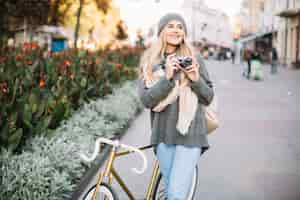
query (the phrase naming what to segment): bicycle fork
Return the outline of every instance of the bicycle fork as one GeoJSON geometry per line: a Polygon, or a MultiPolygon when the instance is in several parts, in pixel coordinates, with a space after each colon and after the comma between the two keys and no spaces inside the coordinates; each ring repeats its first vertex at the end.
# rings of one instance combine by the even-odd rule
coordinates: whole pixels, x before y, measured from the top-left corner
{"type": "MultiPolygon", "coordinates": [[[[120,176],[116,171],[113,166],[113,163],[116,157],[126,154],[130,153],[129,151],[121,153],[116,153],[116,148],[118,147],[113,146],[108,159],[105,166],[105,170],[100,172],[99,176],[97,181],[96,188],[92,197],[93,200],[95,200],[101,184],[104,179],[108,179],[108,184],[111,185],[113,177],[115,178],[118,183],[128,196],[130,200],[135,200],[134,196],[133,195],[128,188],[125,183],[120,176]]],[[[150,182],[147,192],[146,196],[146,200],[151,200],[153,193],[156,179],[158,178],[159,172],[159,166],[157,161],[155,161],[155,162],[150,182]]],[[[106,200],[106,197],[103,199],[106,200]]]]}
{"type": "Polygon", "coordinates": [[[108,178],[109,180],[109,184],[111,184],[112,180],[112,174],[111,176],[110,172],[112,168],[112,164],[115,158],[116,151],[116,147],[115,146],[111,147],[113,148],[110,153],[109,158],[106,165],[105,170],[100,172],[99,177],[97,181],[96,188],[92,198],[94,200],[96,200],[96,196],[100,188],[101,183],[104,178],[108,178]]]}
{"type": "Polygon", "coordinates": [[[158,178],[159,172],[159,166],[157,161],[155,161],[155,163],[152,175],[149,186],[147,191],[146,200],[150,200],[153,194],[154,189],[154,185],[157,178],[158,178]]]}
{"type": "MultiPolygon", "coordinates": [[[[147,191],[146,198],[145,200],[151,200],[152,195],[153,195],[155,183],[158,177],[159,173],[159,166],[157,161],[156,160],[154,167],[152,175],[149,186],[147,191]]],[[[119,184],[125,193],[126,193],[130,200],[135,200],[134,196],[133,195],[128,188],[125,183],[121,178],[113,167],[111,167],[111,172],[113,176],[119,184]]]]}

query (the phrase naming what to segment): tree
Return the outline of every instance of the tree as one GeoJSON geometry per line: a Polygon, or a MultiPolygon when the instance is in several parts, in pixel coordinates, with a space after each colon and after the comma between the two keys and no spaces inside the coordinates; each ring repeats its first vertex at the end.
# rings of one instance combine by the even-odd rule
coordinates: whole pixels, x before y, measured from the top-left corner
{"type": "Polygon", "coordinates": [[[117,27],[117,32],[115,36],[118,40],[124,40],[128,38],[127,29],[127,27],[124,21],[120,20],[118,23],[116,29],[117,27]]]}
{"type": "Polygon", "coordinates": [[[83,6],[85,0],[79,0],[79,6],[76,16],[77,17],[75,29],[74,36],[74,45],[75,49],[77,49],[77,45],[78,35],[80,27],[80,17],[82,12],[83,6]]]}
{"type": "MultiPolygon", "coordinates": [[[[74,47],[76,48],[77,42],[81,28],[81,20],[84,16],[83,11],[86,6],[95,6],[95,9],[99,11],[103,14],[100,20],[104,18],[112,7],[111,2],[113,0],[44,0],[0,0],[0,46],[4,45],[4,40],[13,34],[12,30],[18,27],[22,26],[26,27],[26,30],[32,30],[36,27],[40,25],[52,25],[56,26],[61,25],[65,26],[69,25],[75,26],[74,37],[74,47]]],[[[84,23],[90,26],[95,24],[94,22],[84,23]]]]}
{"type": "Polygon", "coordinates": [[[137,35],[136,46],[143,47],[145,47],[145,41],[142,30],[140,29],[137,30],[137,35]]]}
{"type": "Polygon", "coordinates": [[[107,13],[111,5],[111,0],[79,0],[79,5],[76,16],[76,22],[74,36],[74,47],[77,48],[77,44],[78,36],[80,28],[80,20],[82,12],[84,5],[89,3],[94,2],[97,6],[98,10],[102,11],[105,15],[107,13]]]}
{"type": "Polygon", "coordinates": [[[2,46],[4,41],[3,39],[11,34],[11,30],[22,25],[28,29],[32,29],[39,25],[47,23],[48,15],[50,8],[50,2],[47,0],[38,0],[40,1],[34,0],[0,0],[0,39],[1,43],[0,44],[2,46]]]}
{"type": "Polygon", "coordinates": [[[7,12],[8,3],[3,0],[0,0],[2,6],[0,6],[0,47],[4,46],[3,45],[3,44],[8,36],[9,28],[8,29],[9,24],[8,21],[9,21],[8,19],[9,15],[7,15],[6,10],[7,12]]]}
{"type": "Polygon", "coordinates": [[[74,2],[69,0],[52,0],[50,8],[48,20],[48,24],[51,25],[57,26],[60,25],[64,25],[66,21],[67,15],[72,6],[74,2]]]}

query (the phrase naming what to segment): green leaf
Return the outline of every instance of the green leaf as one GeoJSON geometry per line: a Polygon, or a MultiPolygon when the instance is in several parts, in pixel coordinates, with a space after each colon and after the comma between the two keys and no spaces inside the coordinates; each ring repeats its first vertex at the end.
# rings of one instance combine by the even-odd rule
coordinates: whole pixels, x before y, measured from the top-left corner
{"type": "Polygon", "coordinates": [[[44,120],[44,125],[45,127],[49,127],[50,121],[51,123],[52,117],[51,116],[47,116],[44,120]]]}
{"type": "Polygon", "coordinates": [[[30,121],[31,121],[32,117],[32,113],[29,105],[27,104],[25,104],[23,110],[23,120],[30,121]]]}
{"type": "Polygon", "coordinates": [[[12,134],[8,139],[8,148],[11,150],[15,150],[21,141],[23,134],[23,130],[20,128],[12,134]]]}
{"type": "Polygon", "coordinates": [[[23,122],[29,129],[33,129],[34,128],[30,121],[27,120],[23,118],[23,122]]]}
{"type": "Polygon", "coordinates": [[[49,126],[51,122],[52,118],[52,116],[48,116],[44,118],[43,123],[43,129],[47,129],[49,126]]]}
{"type": "Polygon", "coordinates": [[[31,93],[29,96],[28,100],[31,106],[31,110],[33,114],[34,113],[37,112],[38,104],[38,99],[36,95],[34,94],[36,93],[31,93]]]}
{"type": "Polygon", "coordinates": [[[81,79],[80,85],[83,89],[84,88],[87,86],[87,79],[85,77],[81,79]]]}
{"type": "Polygon", "coordinates": [[[7,145],[7,141],[9,136],[9,127],[7,122],[4,122],[4,124],[0,133],[0,139],[1,143],[6,143],[7,145]]]}
{"type": "Polygon", "coordinates": [[[38,106],[38,110],[35,116],[36,118],[40,118],[43,114],[45,111],[46,106],[46,102],[45,101],[41,101],[39,105],[38,106]]]}
{"type": "Polygon", "coordinates": [[[15,101],[17,90],[19,86],[19,82],[20,82],[18,78],[15,80],[15,81],[13,89],[13,97],[11,103],[12,105],[15,101]]]}
{"type": "Polygon", "coordinates": [[[9,118],[9,121],[12,123],[16,123],[18,115],[18,113],[16,112],[13,113],[12,112],[9,118]]]}
{"type": "Polygon", "coordinates": [[[61,102],[57,102],[56,106],[53,109],[52,118],[53,120],[51,122],[51,127],[53,128],[57,127],[62,119],[64,118],[65,114],[65,108],[63,103],[61,102]]]}
{"type": "Polygon", "coordinates": [[[38,134],[46,134],[46,131],[49,126],[51,122],[52,118],[51,116],[49,116],[45,117],[46,118],[40,120],[36,125],[35,128],[35,132],[38,134]]]}

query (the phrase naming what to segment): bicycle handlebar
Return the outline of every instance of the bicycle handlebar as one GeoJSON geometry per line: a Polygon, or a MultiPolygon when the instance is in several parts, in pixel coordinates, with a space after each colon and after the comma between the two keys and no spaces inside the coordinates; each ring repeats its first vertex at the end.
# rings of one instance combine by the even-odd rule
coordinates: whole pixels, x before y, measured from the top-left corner
{"type": "Polygon", "coordinates": [[[141,169],[139,170],[136,168],[132,168],[132,169],[135,173],[140,174],[144,173],[147,168],[147,160],[145,155],[142,151],[135,147],[123,144],[121,144],[119,140],[113,140],[115,141],[105,138],[101,137],[97,139],[95,143],[95,148],[93,153],[91,157],[89,157],[81,153],[79,153],[79,156],[84,160],[87,162],[91,162],[95,159],[97,155],[100,150],[100,146],[102,142],[103,143],[111,145],[115,147],[120,147],[125,149],[131,151],[135,152],[142,157],[143,161],[143,165],[141,169]]]}

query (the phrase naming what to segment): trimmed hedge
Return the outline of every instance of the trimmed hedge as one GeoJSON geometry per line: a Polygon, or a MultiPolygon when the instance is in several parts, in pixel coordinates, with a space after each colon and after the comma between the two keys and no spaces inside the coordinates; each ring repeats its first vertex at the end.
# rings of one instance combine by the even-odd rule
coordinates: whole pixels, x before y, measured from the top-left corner
{"type": "Polygon", "coordinates": [[[57,200],[70,199],[71,195],[83,174],[86,170],[86,165],[82,163],[78,155],[78,152],[92,153],[94,146],[94,142],[97,137],[102,136],[110,138],[123,131],[128,127],[129,121],[135,117],[136,113],[142,109],[143,107],[138,97],[135,81],[128,81],[122,86],[114,90],[112,94],[104,98],[86,104],[71,117],[68,121],[64,121],[60,127],[56,129],[54,133],[46,139],[45,136],[38,136],[27,142],[25,145],[22,153],[18,155],[14,155],[3,149],[0,151],[0,172],[1,176],[0,199],[7,200],[31,200],[35,199],[42,200],[57,200]]]}

